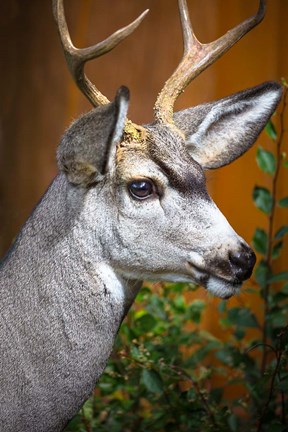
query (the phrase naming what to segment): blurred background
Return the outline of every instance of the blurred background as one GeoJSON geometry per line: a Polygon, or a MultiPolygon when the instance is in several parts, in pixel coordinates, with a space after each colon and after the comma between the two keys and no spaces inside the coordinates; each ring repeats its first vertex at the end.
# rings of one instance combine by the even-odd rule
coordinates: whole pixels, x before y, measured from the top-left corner
{"type": "MultiPolygon", "coordinates": [[[[61,136],[71,121],[91,108],[73,82],[68,72],[53,18],[50,0],[2,0],[0,5],[1,41],[1,70],[0,189],[0,256],[4,254],[23,223],[57,172],[55,160],[55,151],[61,136]]],[[[83,47],[94,44],[133,20],[148,7],[150,12],[138,29],[115,50],[89,64],[86,69],[88,76],[109,99],[113,98],[118,87],[124,83],[131,90],[131,102],[129,117],[138,124],[152,121],[152,109],[157,95],[165,81],[173,71],[182,55],[182,42],[176,0],[65,0],[66,14],[72,38],[76,46],[83,47]]],[[[288,17],[288,0],[267,0],[267,13],[264,21],[196,80],[179,99],[176,106],[177,110],[222,97],[267,80],[279,80],[284,76],[288,77],[288,33],[286,28],[288,17]]],[[[269,179],[258,170],[255,160],[256,147],[230,166],[208,173],[208,184],[211,195],[236,231],[250,243],[255,226],[266,228],[267,218],[254,207],[252,200],[252,191],[255,184],[269,185],[269,179]]],[[[201,42],[208,42],[219,36],[257,11],[258,0],[188,0],[191,16],[196,35],[201,42]]],[[[212,307],[206,315],[206,327],[213,327],[215,320],[214,300],[210,300],[212,307]]],[[[287,195],[288,178],[281,178],[280,196],[287,195]]],[[[277,226],[284,225],[286,211],[277,214],[277,226]]],[[[259,142],[264,146],[271,146],[263,133],[259,142]]],[[[281,259],[287,261],[287,248],[281,259]]]]}

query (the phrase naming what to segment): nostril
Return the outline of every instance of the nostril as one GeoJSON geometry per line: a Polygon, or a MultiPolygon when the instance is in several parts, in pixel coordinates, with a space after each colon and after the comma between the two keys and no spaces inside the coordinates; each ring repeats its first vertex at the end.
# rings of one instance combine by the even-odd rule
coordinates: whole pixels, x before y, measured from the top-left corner
{"type": "Polygon", "coordinates": [[[243,251],[231,251],[229,254],[229,260],[233,271],[235,275],[238,279],[242,281],[249,278],[251,275],[256,261],[256,257],[252,249],[246,247],[243,251]]]}
{"type": "Polygon", "coordinates": [[[242,266],[246,264],[246,261],[244,257],[244,254],[239,252],[234,252],[234,251],[229,253],[229,259],[232,264],[236,266],[242,266]]]}

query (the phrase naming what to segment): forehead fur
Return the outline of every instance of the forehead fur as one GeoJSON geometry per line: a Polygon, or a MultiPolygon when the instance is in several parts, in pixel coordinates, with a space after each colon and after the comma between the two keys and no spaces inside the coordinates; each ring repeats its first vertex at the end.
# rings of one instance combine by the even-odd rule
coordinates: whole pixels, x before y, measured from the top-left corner
{"type": "Polygon", "coordinates": [[[205,176],[202,168],[190,155],[187,150],[185,142],[181,135],[175,130],[166,125],[158,125],[153,129],[151,128],[148,140],[148,148],[150,157],[161,169],[165,173],[169,180],[170,185],[183,193],[199,191],[205,190],[205,176]]]}
{"type": "Polygon", "coordinates": [[[201,192],[206,192],[205,185],[205,177],[201,166],[191,157],[186,148],[185,142],[181,135],[175,130],[166,125],[158,125],[147,128],[146,139],[141,142],[128,142],[124,141],[117,147],[117,170],[120,175],[125,178],[127,174],[127,170],[137,173],[137,166],[140,172],[144,162],[151,161],[151,170],[154,166],[166,176],[170,185],[182,193],[201,192]]]}
{"type": "Polygon", "coordinates": [[[149,159],[149,155],[148,148],[146,139],[140,142],[126,141],[125,140],[118,144],[117,148],[116,157],[117,171],[120,176],[124,178],[128,175],[127,170],[132,171],[137,170],[137,166],[141,166],[141,160],[145,159],[149,159]]]}

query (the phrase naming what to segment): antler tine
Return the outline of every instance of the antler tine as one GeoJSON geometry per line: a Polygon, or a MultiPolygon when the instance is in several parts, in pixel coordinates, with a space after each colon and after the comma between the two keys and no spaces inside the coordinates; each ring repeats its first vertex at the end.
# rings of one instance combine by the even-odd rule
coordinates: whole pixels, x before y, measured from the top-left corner
{"type": "Polygon", "coordinates": [[[81,49],[74,47],[71,40],[64,12],[63,0],[53,0],[53,10],[54,16],[58,29],[66,60],[71,74],[74,80],[81,91],[87,98],[93,106],[106,105],[109,101],[91,82],[84,73],[85,62],[103,55],[110,51],[133,32],[139,25],[147,14],[149,10],[144,11],[139,17],[127,26],[118,30],[106,39],[96,44],[96,45],[81,49]]]}
{"type": "Polygon", "coordinates": [[[257,13],[232,29],[218,39],[208,44],[201,44],[197,39],[194,33],[190,22],[188,9],[186,0],[178,0],[184,45],[184,51],[182,59],[179,65],[171,77],[167,80],[156,101],[154,108],[155,119],[159,122],[173,124],[173,110],[174,104],[178,96],[182,93],[192,80],[196,78],[198,75],[227,51],[239,40],[254,27],[261,22],[265,14],[266,4],[266,0],[260,0],[257,13]]]}

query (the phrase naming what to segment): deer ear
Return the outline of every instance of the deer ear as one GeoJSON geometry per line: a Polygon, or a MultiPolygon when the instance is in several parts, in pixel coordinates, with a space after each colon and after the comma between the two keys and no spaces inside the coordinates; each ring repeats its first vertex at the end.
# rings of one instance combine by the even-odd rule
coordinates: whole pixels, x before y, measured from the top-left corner
{"type": "Polygon", "coordinates": [[[67,175],[68,181],[75,185],[88,186],[101,180],[107,172],[112,170],[115,163],[116,145],[121,139],[124,130],[127,111],[129,103],[129,90],[125,87],[121,87],[118,91],[114,101],[106,105],[94,109],[76,120],[67,130],[62,139],[57,152],[57,157],[59,169],[67,175]]]}
{"type": "Polygon", "coordinates": [[[282,92],[282,86],[275,82],[268,82],[258,86],[248,89],[212,103],[208,103],[175,113],[174,118],[175,123],[178,128],[183,131],[186,137],[187,147],[193,158],[206,169],[217,168],[229,164],[240,156],[251,147],[264,127],[276,108],[281,98],[282,92]]]}

